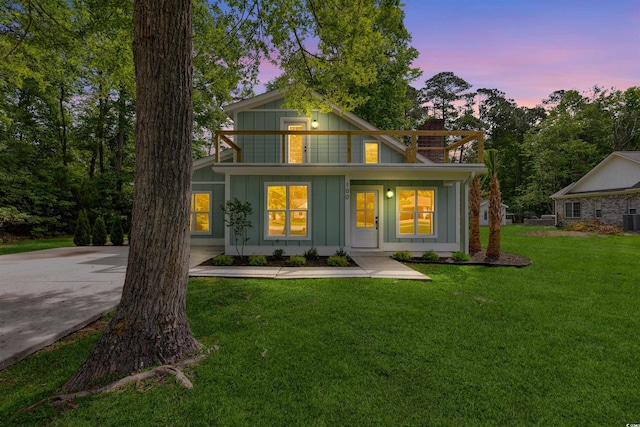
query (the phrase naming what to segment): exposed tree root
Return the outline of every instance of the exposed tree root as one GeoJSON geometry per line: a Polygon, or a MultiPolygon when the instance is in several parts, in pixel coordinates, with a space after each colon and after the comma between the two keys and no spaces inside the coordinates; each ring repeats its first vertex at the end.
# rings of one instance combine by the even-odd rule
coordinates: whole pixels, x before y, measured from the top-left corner
{"type": "Polygon", "coordinates": [[[193,388],[191,381],[186,377],[182,371],[186,366],[196,363],[205,358],[207,354],[199,354],[189,359],[187,359],[173,365],[162,365],[150,370],[133,374],[107,385],[94,389],[48,397],[38,402],[17,411],[14,415],[28,412],[44,404],[49,403],[56,407],[71,403],[74,399],[78,398],[87,397],[99,393],[118,390],[133,382],[137,382],[170,375],[174,375],[179,383],[186,388],[193,388]]]}

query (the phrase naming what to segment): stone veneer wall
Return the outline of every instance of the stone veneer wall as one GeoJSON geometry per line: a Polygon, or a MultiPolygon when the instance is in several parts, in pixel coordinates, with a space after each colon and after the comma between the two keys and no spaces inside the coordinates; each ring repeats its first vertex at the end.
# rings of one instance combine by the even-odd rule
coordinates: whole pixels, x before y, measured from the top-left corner
{"type": "Polygon", "coordinates": [[[628,200],[633,198],[637,199],[638,213],[640,213],[640,195],[636,194],[622,194],[620,195],[598,196],[587,196],[571,198],[564,198],[556,201],[558,222],[566,223],[595,220],[599,220],[604,224],[623,226],[623,215],[628,213],[628,200]],[[581,218],[565,218],[565,202],[580,202],[581,214],[581,218]],[[597,200],[601,201],[602,215],[599,219],[595,217],[595,204],[597,200]]]}

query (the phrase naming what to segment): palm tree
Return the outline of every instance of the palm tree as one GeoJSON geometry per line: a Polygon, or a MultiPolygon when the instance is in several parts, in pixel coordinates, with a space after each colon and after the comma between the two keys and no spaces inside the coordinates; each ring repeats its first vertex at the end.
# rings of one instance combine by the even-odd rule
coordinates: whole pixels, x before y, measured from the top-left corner
{"type": "Polygon", "coordinates": [[[480,185],[480,179],[478,176],[474,176],[471,181],[470,194],[470,229],[469,252],[473,254],[479,252],[481,249],[480,234],[480,226],[479,222],[481,194],[480,185]]]}
{"type": "Polygon", "coordinates": [[[502,218],[501,199],[501,192],[497,174],[498,170],[497,150],[493,149],[487,149],[485,153],[484,161],[488,171],[488,176],[490,180],[489,205],[489,237],[486,255],[487,260],[495,260],[500,258],[500,231],[502,218]]]}

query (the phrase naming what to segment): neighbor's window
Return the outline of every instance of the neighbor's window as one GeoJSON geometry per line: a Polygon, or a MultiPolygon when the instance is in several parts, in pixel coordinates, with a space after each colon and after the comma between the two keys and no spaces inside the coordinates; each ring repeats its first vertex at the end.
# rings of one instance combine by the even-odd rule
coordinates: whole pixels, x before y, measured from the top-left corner
{"type": "Polygon", "coordinates": [[[633,198],[632,199],[628,199],[628,213],[631,214],[637,214],[637,199],[633,198]]]}
{"type": "Polygon", "coordinates": [[[191,202],[190,231],[193,233],[207,233],[210,231],[211,217],[211,192],[193,192],[191,196],[191,202]]]}
{"type": "Polygon", "coordinates": [[[580,202],[566,202],[565,205],[565,217],[568,218],[580,218],[581,216],[581,211],[580,202]]]}
{"type": "Polygon", "coordinates": [[[365,163],[370,164],[374,164],[379,163],[379,142],[365,142],[365,163]]]}
{"type": "Polygon", "coordinates": [[[596,200],[595,203],[595,217],[597,218],[601,218],[602,216],[602,204],[601,200],[596,200]]]}
{"type": "Polygon", "coordinates": [[[266,238],[285,238],[289,239],[306,238],[309,236],[309,202],[310,184],[291,183],[274,184],[268,183],[266,186],[266,238]]]}
{"type": "Polygon", "coordinates": [[[397,233],[398,237],[420,237],[429,236],[434,234],[434,211],[435,189],[423,188],[398,188],[397,195],[397,233]]]}

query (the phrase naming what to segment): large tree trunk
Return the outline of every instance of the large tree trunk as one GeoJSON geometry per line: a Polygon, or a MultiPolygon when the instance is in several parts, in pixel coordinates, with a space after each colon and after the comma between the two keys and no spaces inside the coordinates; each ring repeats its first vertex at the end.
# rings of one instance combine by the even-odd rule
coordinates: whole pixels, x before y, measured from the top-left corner
{"type": "Polygon", "coordinates": [[[135,191],[132,218],[132,236],[126,277],[121,301],[105,332],[75,375],[64,387],[68,390],[87,387],[94,381],[113,373],[125,373],[162,363],[174,363],[200,347],[189,327],[185,311],[189,253],[189,204],[191,161],[192,106],[192,60],[191,55],[192,13],[190,0],[136,0],[134,11],[134,57],[137,89],[136,122],[136,168],[135,191]]]}
{"type": "Polygon", "coordinates": [[[499,182],[497,177],[497,173],[491,174],[489,202],[489,237],[486,254],[486,258],[490,260],[495,260],[500,258],[500,235],[502,218],[501,197],[499,182]]]}
{"type": "Polygon", "coordinates": [[[470,193],[469,197],[470,201],[470,229],[469,252],[473,254],[478,252],[481,250],[480,229],[480,225],[479,221],[480,217],[480,208],[481,198],[480,179],[478,176],[474,176],[471,182],[470,193]]]}

